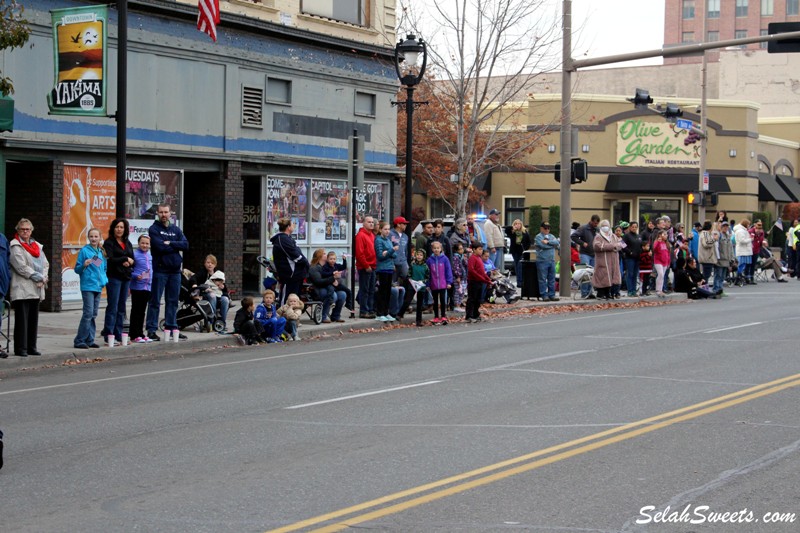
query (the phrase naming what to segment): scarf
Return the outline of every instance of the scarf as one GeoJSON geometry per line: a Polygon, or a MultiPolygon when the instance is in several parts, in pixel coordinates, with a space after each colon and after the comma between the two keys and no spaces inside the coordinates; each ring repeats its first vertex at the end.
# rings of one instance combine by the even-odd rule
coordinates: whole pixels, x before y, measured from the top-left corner
{"type": "Polygon", "coordinates": [[[32,257],[37,258],[40,256],[40,248],[38,242],[32,239],[30,243],[26,243],[20,238],[18,234],[15,234],[15,239],[19,241],[22,246],[32,257]]]}

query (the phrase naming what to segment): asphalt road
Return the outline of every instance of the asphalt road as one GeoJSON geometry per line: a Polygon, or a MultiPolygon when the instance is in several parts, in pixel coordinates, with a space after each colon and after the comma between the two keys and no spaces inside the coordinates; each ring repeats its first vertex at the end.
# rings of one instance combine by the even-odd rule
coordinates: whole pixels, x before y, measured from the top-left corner
{"type": "Polygon", "coordinates": [[[567,531],[770,532],[797,531],[800,520],[800,433],[799,282],[741,288],[724,300],[532,317],[418,330],[413,328],[252,349],[246,348],[162,360],[113,363],[31,372],[0,381],[0,424],[6,435],[6,466],[0,473],[0,531],[59,531],[248,532],[359,528],[406,532],[451,531],[567,531]]]}

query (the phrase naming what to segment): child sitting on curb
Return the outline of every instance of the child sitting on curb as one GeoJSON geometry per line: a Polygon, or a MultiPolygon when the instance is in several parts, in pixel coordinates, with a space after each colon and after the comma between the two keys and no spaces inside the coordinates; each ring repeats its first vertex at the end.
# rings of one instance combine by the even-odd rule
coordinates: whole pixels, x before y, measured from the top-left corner
{"type": "Polygon", "coordinates": [[[298,322],[304,310],[304,305],[296,294],[289,294],[284,305],[278,309],[277,314],[286,320],[285,330],[294,342],[300,340],[297,331],[298,322]]]}
{"type": "Polygon", "coordinates": [[[258,326],[254,319],[254,313],[255,305],[252,297],[244,297],[241,301],[241,308],[236,312],[234,320],[234,332],[236,333],[237,341],[242,345],[253,345],[259,343],[260,335],[258,326]]]}
{"type": "Polygon", "coordinates": [[[285,318],[278,316],[275,301],[275,294],[272,290],[266,289],[263,294],[263,302],[256,307],[254,315],[254,319],[260,326],[262,332],[261,335],[264,340],[269,343],[282,342],[281,337],[287,322],[285,318]]]}

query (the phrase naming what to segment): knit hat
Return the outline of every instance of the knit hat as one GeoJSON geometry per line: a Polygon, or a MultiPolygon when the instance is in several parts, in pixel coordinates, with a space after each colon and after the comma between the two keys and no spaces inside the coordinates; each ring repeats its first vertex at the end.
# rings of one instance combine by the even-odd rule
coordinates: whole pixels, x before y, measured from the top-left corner
{"type": "Polygon", "coordinates": [[[224,284],[225,280],[225,276],[224,272],[220,271],[215,271],[209,278],[209,280],[214,281],[218,280],[223,282],[224,284]]]}
{"type": "MultiPolygon", "coordinates": [[[[426,258],[426,253],[424,249],[415,249],[414,255],[416,256],[417,253],[421,253],[423,257],[423,262],[426,258]]],[[[416,260],[416,257],[415,258],[416,260]]]]}

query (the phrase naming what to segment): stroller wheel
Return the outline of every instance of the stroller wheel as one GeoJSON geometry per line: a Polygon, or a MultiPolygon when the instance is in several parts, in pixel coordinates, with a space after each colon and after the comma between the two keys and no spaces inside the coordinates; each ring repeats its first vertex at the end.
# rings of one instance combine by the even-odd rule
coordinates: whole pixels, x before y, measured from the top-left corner
{"type": "Polygon", "coordinates": [[[220,320],[218,320],[213,323],[213,327],[214,331],[219,333],[223,331],[224,331],[225,327],[224,323],[220,320]]]}
{"type": "Polygon", "coordinates": [[[313,309],[312,312],[312,319],[314,323],[318,325],[322,322],[322,306],[318,304],[315,304],[313,309]]]}

